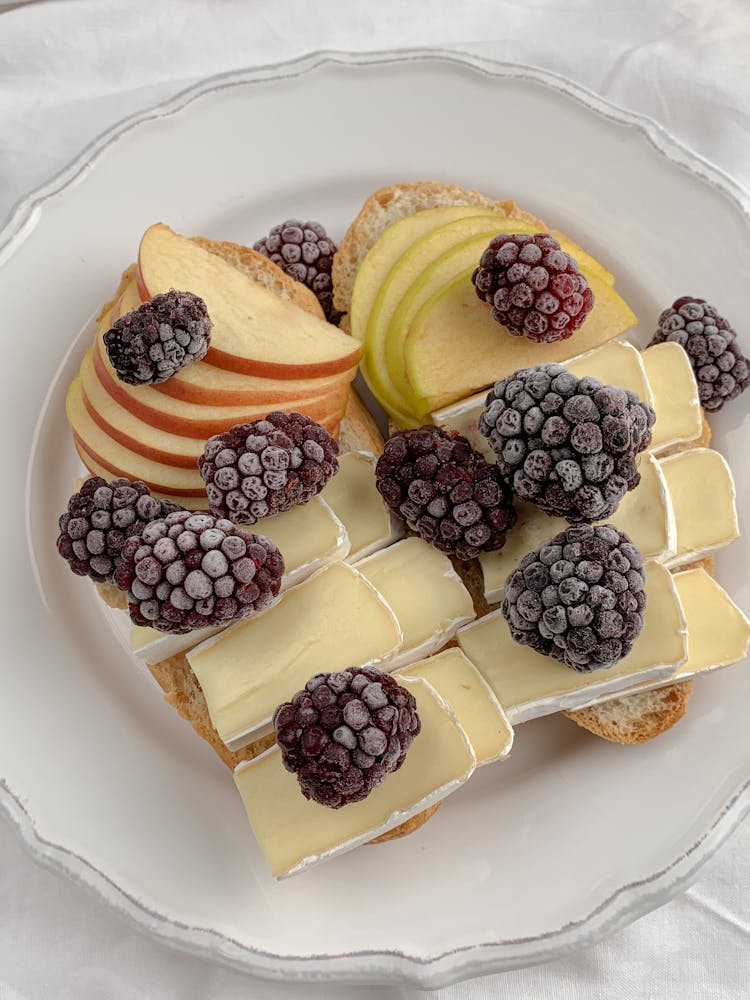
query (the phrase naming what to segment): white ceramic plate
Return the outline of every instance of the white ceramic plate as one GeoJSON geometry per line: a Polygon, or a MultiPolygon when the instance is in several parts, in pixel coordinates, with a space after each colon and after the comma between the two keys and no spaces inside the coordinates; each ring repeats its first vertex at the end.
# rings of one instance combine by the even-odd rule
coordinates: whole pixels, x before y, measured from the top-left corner
{"type": "MultiPolygon", "coordinates": [[[[251,242],[285,216],[318,217],[340,235],[369,191],[397,180],[435,178],[511,197],[579,242],[617,273],[619,289],[643,319],[646,338],[661,308],[685,292],[706,296],[731,317],[743,315],[750,262],[750,230],[737,187],[654,126],[539,72],[440,54],[410,53],[392,57],[318,56],[283,67],[213,80],[103,137],[60,177],[18,208],[0,246],[0,286],[5,344],[1,398],[4,437],[0,801],[35,854],[92,888],[118,911],[169,942],[240,965],[262,976],[400,981],[427,986],[547,959],[591,942],[661,903],[683,887],[750,807],[749,672],[745,664],[698,682],[686,721],[652,744],[626,749],[596,740],[559,716],[522,726],[510,762],[481,770],[424,829],[404,840],[357,851],[281,885],[273,882],[253,841],[228,770],[160,698],[151,680],[114,641],[92,588],[73,578],[55,552],[56,521],[78,468],[64,417],[64,391],[90,336],[90,318],[112,291],[147,225],[162,218],[179,231],[251,242]]],[[[715,440],[735,470],[744,522],[750,481],[747,399],[714,420],[715,440]]],[[[748,534],[718,558],[717,576],[746,610],[750,605],[748,534]]]]}

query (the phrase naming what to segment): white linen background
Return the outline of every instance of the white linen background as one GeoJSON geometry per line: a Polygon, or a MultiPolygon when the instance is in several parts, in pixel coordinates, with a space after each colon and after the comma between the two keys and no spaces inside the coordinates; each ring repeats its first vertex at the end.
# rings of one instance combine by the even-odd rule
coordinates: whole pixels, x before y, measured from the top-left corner
{"type": "MultiPolygon", "coordinates": [[[[506,60],[541,66],[567,76],[623,106],[648,114],[687,144],[729,172],[750,190],[750,7],[747,0],[505,0],[434,0],[406,3],[402,0],[138,0],[63,0],[19,6],[0,2],[0,226],[19,197],[57,173],[85,144],[116,121],[214,73],[290,59],[318,49],[367,50],[420,46],[463,49],[506,60]]],[[[486,978],[427,993],[396,987],[286,985],[267,983],[169,949],[140,934],[79,887],[38,867],[26,854],[9,825],[0,816],[0,1000],[160,998],[227,1000],[244,997],[292,1000],[390,1000],[425,996],[442,1000],[482,1000],[489,997],[642,1000],[690,997],[700,1000],[733,1000],[748,996],[750,980],[750,821],[736,832],[686,893],[595,947],[541,967],[486,978]]]]}

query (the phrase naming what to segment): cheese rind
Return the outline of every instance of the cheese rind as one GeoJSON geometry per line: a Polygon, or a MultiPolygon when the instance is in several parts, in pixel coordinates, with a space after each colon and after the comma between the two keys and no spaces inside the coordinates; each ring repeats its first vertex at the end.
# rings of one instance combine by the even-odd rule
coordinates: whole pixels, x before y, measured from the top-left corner
{"type": "MultiPolygon", "coordinates": [[[[238,525],[242,530],[270,537],[277,545],[284,556],[285,571],[281,584],[281,593],[301,582],[322,567],[347,556],[350,546],[348,534],[343,524],[320,496],[315,496],[309,502],[260,521],[253,525],[238,525]]],[[[130,646],[135,655],[153,664],[189,649],[224,630],[228,625],[204,627],[182,635],[163,633],[149,627],[133,626],[130,636],[130,646]]]]}
{"type": "Polygon", "coordinates": [[[707,448],[693,448],[663,459],[661,465],[675,514],[677,534],[675,555],[666,562],[671,569],[686,564],[705,554],[728,544],[739,536],[735,488],[731,471],[724,457],[717,451],[707,448]]]}
{"type": "Polygon", "coordinates": [[[222,740],[232,749],[239,749],[268,729],[276,707],[299,691],[314,673],[342,670],[353,666],[385,664],[402,645],[403,634],[393,611],[368,580],[345,562],[335,563],[322,569],[300,585],[289,590],[270,609],[228,628],[189,652],[186,657],[203,690],[211,719],[222,740]]]}
{"type": "Polygon", "coordinates": [[[647,600],[644,629],[627,656],[610,668],[583,674],[512,639],[506,620],[499,609],[458,631],[458,645],[478,669],[493,690],[514,724],[565,709],[580,709],[601,700],[602,695],[633,686],[636,680],[667,680],[687,659],[687,636],[685,618],[672,575],[660,564],[651,561],[646,568],[646,588],[647,600]]]}
{"type": "Polygon", "coordinates": [[[657,417],[652,433],[651,448],[656,454],[677,444],[694,442],[702,435],[702,422],[700,402],[697,384],[688,356],[680,345],[672,342],[667,342],[646,348],[642,353],[643,361],[653,397],[653,404],[657,417]]]}
{"type": "MultiPolygon", "coordinates": [[[[639,455],[640,484],[622,499],[614,515],[605,520],[627,534],[642,553],[645,560],[663,561],[673,556],[677,550],[675,517],[665,479],[659,462],[649,452],[639,455]]],[[[490,604],[500,600],[508,576],[526,554],[569,526],[563,518],[551,518],[533,504],[518,502],[516,508],[518,517],[503,548],[495,552],[483,553],[479,557],[484,576],[485,597],[490,604]]]]}
{"type": "Polygon", "coordinates": [[[418,660],[435,652],[447,643],[461,626],[476,618],[471,596],[453,567],[448,557],[420,538],[411,536],[356,563],[355,568],[364,575],[383,596],[395,614],[404,635],[402,650],[390,661],[393,668],[418,660]]]}
{"type": "Polygon", "coordinates": [[[421,677],[429,682],[455,713],[473,748],[477,761],[477,767],[507,758],[513,743],[513,730],[503,708],[490,687],[476,668],[460,649],[452,647],[437,654],[397,670],[394,675],[399,682],[402,677],[421,677]]]}
{"type": "Polygon", "coordinates": [[[348,562],[355,562],[376,551],[387,546],[403,536],[403,525],[386,507],[375,485],[375,456],[367,452],[349,452],[339,457],[339,471],[320,494],[346,528],[350,541],[348,562]]]}
{"type": "Polygon", "coordinates": [[[285,771],[277,745],[251,761],[239,765],[234,774],[253,832],[272,874],[278,878],[289,876],[358,846],[391,829],[449,795],[469,778],[477,763],[470,742],[451,709],[426,680],[415,677],[401,677],[399,682],[414,694],[422,729],[409,748],[401,768],[390,774],[364,800],[333,810],[303,797],[295,774],[285,771]]]}

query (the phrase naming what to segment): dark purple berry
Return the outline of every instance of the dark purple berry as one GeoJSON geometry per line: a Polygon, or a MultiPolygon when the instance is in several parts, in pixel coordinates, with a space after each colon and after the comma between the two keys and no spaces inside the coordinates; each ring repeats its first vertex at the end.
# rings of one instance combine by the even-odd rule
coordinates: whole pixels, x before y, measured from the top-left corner
{"type": "Polygon", "coordinates": [[[158,295],[115,321],[112,328],[104,334],[104,342],[110,362],[121,380],[132,385],[154,384],[164,382],[185,366],[206,356],[210,341],[211,323],[204,300],[191,293],[172,290],[158,295]]]}
{"type": "Polygon", "coordinates": [[[516,519],[511,492],[498,476],[495,469],[461,436],[428,424],[417,430],[398,431],[388,439],[376,467],[376,485],[383,498],[392,511],[406,522],[409,528],[437,548],[462,560],[472,559],[482,552],[500,549],[516,519]]]}
{"type": "Polygon", "coordinates": [[[548,364],[520,370],[498,382],[490,392],[477,426],[497,455],[497,473],[521,499],[535,503],[548,514],[567,518],[570,522],[600,520],[611,517],[625,493],[639,484],[640,478],[634,459],[649,445],[656,414],[631,391],[604,385],[593,377],[577,378],[559,364],[548,364]]]}
{"type": "Polygon", "coordinates": [[[113,582],[127,592],[130,615],[135,624],[173,633],[184,633],[202,627],[223,624],[246,617],[267,607],[279,593],[285,563],[272,539],[239,530],[229,521],[204,512],[177,511],[149,524],[126,542],[113,582]]]}
{"type": "Polygon", "coordinates": [[[67,512],[59,517],[58,551],[68,562],[75,575],[88,576],[98,583],[114,581],[114,574],[120,562],[123,546],[131,536],[138,535],[146,524],[180,509],[175,503],[153,497],[145,483],[117,477],[108,483],[98,476],[87,480],[68,502],[67,512]]]}
{"type": "Polygon", "coordinates": [[[646,598],[643,557],[627,536],[612,526],[578,525],[567,529],[524,557],[506,581],[502,610],[514,639],[581,672],[611,667],[629,653],[635,640],[643,629],[646,598]]]}
{"type": "Polygon", "coordinates": [[[204,480],[211,512],[237,523],[253,524],[258,520],[306,503],[321,491],[338,469],[338,444],[326,429],[307,416],[295,412],[289,413],[274,411],[261,420],[236,426],[226,432],[209,438],[197,465],[204,480]]]}
{"type": "Polygon", "coordinates": [[[288,220],[270,229],[269,235],[254,243],[254,249],[270,259],[291,277],[310,288],[318,299],[328,322],[338,324],[343,314],[333,307],[333,285],[331,275],[333,260],[337,248],[320,223],[288,220]]]}
{"type": "Polygon", "coordinates": [[[702,299],[682,297],[660,315],[657,330],[648,346],[669,341],[678,343],[687,353],[697,381],[701,405],[708,411],[718,411],[724,404],[740,395],[750,383],[750,361],[743,355],[736,333],[727,320],[719,314],[715,308],[702,299]]]}
{"type": "Polygon", "coordinates": [[[594,305],[594,298],[586,279],[578,270],[577,262],[560,248],[559,244],[549,233],[515,234],[501,233],[494,237],[483,254],[472,278],[478,297],[491,306],[493,318],[515,336],[523,336],[535,342],[547,343],[567,339],[581,326],[594,305]]]}
{"type": "Polygon", "coordinates": [[[338,808],[363,799],[390,773],[401,767],[412,741],[421,731],[414,697],[392,677],[373,668],[356,667],[340,672],[315,675],[293,698],[276,709],[273,721],[285,769],[296,774],[304,797],[331,808],[338,808]]]}

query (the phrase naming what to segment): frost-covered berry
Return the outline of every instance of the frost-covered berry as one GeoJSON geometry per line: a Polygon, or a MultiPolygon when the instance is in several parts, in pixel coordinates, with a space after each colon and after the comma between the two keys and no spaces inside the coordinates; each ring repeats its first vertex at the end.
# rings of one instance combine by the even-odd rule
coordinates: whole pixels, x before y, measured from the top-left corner
{"type": "Polygon", "coordinates": [[[97,583],[113,582],[115,571],[121,559],[122,550],[128,538],[139,534],[145,525],[180,509],[175,503],[153,497],[147,485],[140,481],[132,482],[122,476],[109,482],[99,477],[91,477],[69,499],[66,512],[59,517],[58,551],[76,575],[88,576],[97,583]]]}
{"type": "Polygon", "coordinates": [[[472,277],[478,297],[491,306],[493,318],[513,335],[525,337],[536,342],[548,343],[569,338],[582,324],[594,305],[594,296],[584,275],[580,274],[576,260],[560,248],[560,244],[549,233],[516,234],[500,233],[492,239],[472,277]]]}
{"type": "Polygon", "coordinates": [[[191,293],[172,290],[158,295],[115,321],[111,329],[104,334],[104,344],[110,361],[119,379],[132,385],[154,384],[164,382],[185,366],[206,356],[210,341],[211,323],[204,300],[191,293]]]}
{"type": "Polygon", "coordinates": [[[204,481],[211,511],[236,523],[254,524],[258,520],[306,503],[321,491],[338,469],[338,444],[326,429],[305,415],[280,412],[269,413],[265,419],[236,426],[226,432],[208,439],[198,465],[204,481]]]}
{"type": "Polygon", "coordinates": [[[511,492],[484,457],[473,449],[466,438],[431,425],[416,430],[398,431],[388,439],[376,467],[376,485],[382,497],[393,512],[407,523],[408,527],[437,548],[461,560],[469,560],[484,552],[500,549],[505,544],[506,536],[516,519],[511,492]]]}
{"type": "Polygon", "coordinates": [[[293,698],[276,709],[273,721],[285,768],[296,774],[304,796],[330,808],[337,808],[363,799],[392,772],[401,766],[414,737],[421,731],[414,697],[392,677],[373,668],[361,667],[338,672],[316,674],[293,698]]]}
{"type": "Polygon", "coordinates": [[[309,287],[318,299],[329,323],[337,324],[343,315],[333,307],[333,285],[331,275],[334,255],[338,250],[321,223],[291,219],[273,227],[267,236],[254,243],[254,249],[268,257],[291,277],[309,287]]]}
{"type": "Polygon", "coordinates": [[[223,624],[246,617],[267,607],[279,593],[284,561],[276,545],[269,538],[240,530],[231,522],[203,512],[178,511],[147,525],[139,534],[129,539],[123,548],[121,562],[115,573],[115,584],[127,591],[130,615],[134,623],[173,633],[183,633],[206,626],[223,624]]]}
{"type": "Polygon", "coordinates": [[[649,446],[655,415],[651,406],[640,401],[636,394],[588,376],[579,379],[560,364],[547,364],[520,370],[498,382],[490,392],[477,426],[497,455],[497,470],[519,498],[536,504],[547,513],[574,521],[598,521],[610,517],[627,491],[637,486],[640,480],[636,462],[638,454],[649,446]]]}
{"type": "Polygon", "coordinates": [[[682,297],[660,315],[657,330],[648,346],[668,341],[678,343],[686,351],[696,377],[701,405],[708,411],[718,411],[724,404],[740,395],[750,383],[750,362],[743,354],[735,331],[724,317],[711,305],[702,299],[682,297]]]}
{"type": "Polygon", "coordinates": [[[642,555],[627,536],[612,526],[577,525],[568,528],[525,556],[506,581],[502,610],[515,640],[583,672],[610,667],[628,654],[643,628],[646,602],[645,579],[642,555]]]}

